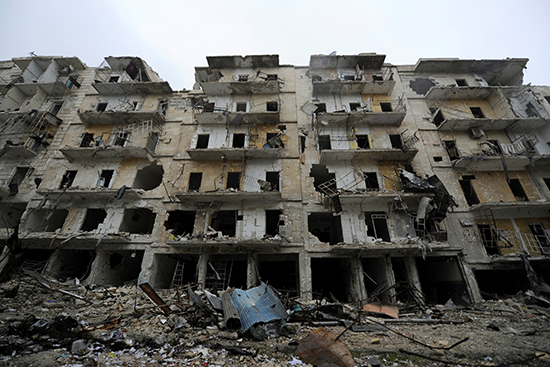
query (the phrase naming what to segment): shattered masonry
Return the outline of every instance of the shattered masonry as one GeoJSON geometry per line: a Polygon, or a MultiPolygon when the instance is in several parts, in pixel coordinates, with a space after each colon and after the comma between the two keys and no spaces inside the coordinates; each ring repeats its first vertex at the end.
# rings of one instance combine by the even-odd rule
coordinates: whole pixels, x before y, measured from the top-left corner
{"type": "Polygon", "coordinates": [[[421,59],[414,65],[395,66],[385,62],[385,55],[367,53],[356,55],[312,55],[309,66],[280,65],[278,55],[207,57],[208,67],[196,67],[196,84],[192,90],[174,91],[139,57],[107,57],[99,67],[88,67],[76,57],[24,57],[0,62],[0,232],[2,247],[0,281],[19,268],[63,280],[77,277],[82,284],[114,285],[135,282],[159,289],[195,282],[208,289],[249,288],[261,281],[306,301],[326,296],[345,302],[363,300],[375,293],[393,302],[401,296],[393,285],[404,280],[423,292],[430,303],[474,303],[493,293],[513,294],[533,287],[531,273],[548,276],[550,267],[550,87],[521,85],[527,59],[485,60],[421,59]]]}

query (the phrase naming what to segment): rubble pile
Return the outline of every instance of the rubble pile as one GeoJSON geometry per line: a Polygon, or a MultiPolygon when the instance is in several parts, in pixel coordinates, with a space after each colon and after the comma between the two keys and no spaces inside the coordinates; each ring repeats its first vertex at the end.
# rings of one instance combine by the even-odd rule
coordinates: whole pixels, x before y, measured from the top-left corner
{"type": "Polygon", "coordinates": [[[375,300],[345,304],[325,299],[306,301],[290,298],[264,283],[247,290],[229,289],[219,293],[188,285],[171,289],[155,290],[146,283],[138,285],[128,284],[118,287],[81,286],[76,278],[63,283],[27,271],[14,274],[10,280],[0,284],[0,366],[288,366],[393,366],[474,365],[491,366],[526,365],[539,366],[550,365],[550,310],[546,304],[526,294],[519,294],[510,298],[488,301],[476,306],[459,306],[450,301],[443,305],[426,305],[419,296],[408,303],[389,304],[375,300]]]}

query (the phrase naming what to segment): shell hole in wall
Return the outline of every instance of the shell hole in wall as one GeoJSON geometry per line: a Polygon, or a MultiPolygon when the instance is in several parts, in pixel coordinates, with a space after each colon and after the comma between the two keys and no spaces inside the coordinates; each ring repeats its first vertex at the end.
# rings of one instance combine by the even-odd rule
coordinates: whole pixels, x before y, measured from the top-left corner
{"type": "Polygon", "coordinates": [[[151,190],[157,188],[162,182],[164,171],[162,165],[150,165],[138,171],[132,188],[136,189],[151,190]]]}

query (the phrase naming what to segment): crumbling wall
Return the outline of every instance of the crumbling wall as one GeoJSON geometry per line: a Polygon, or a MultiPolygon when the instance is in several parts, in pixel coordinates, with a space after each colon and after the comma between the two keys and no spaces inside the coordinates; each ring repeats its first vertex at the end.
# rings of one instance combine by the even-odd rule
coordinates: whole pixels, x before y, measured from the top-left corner
{"type": "MultiPolygon", "coordinates": [[[[506,181],[505,173],[501,171],[482,172],[478,171],[472,173],[477,177],[471,181],[480,202],[515,202],[516,200],[506,181]]],[[[523,171],[509,171],[509,177],[512,179],[519,179],[525,193],[529,199],[529,201],[535,201],[541,199],[540,195],[531,180],[527,172],[523,171]]],[[[462,175],[471,175],[471,173],[462,172],[462,175]]]]}

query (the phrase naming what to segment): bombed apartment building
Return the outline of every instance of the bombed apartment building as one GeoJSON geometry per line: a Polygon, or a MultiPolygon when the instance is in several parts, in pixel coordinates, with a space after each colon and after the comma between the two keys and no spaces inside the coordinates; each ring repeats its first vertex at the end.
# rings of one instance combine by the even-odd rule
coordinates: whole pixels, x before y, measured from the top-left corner
{"type": "Polygon", "coordinates": [[[420,59],[415,66],[387,64],[385,55],[366,53],[355,55],[312,55],[308,66],[281,65],[278,55],[206,57],[207,66],[196,67],[194,88],[176,92],[140,57],[107,57],[99,67],[88,67],[77,58],[32,56],[0,62],[0,232],[4,255],[0,265],[0,276],[24,267],[61,280],[77,278],[84,284],[111,285],[146,283],[160,289],[195,283],[207,289],[248,288],[262,281],[291,296],[309,300],[325,297],[345,303],[369,299],[406,302],[420,290],[429,302],[465,304],[531,289],[550,277],[550,87],[522,85],[527,59],[486,60],[420,59]]]}

